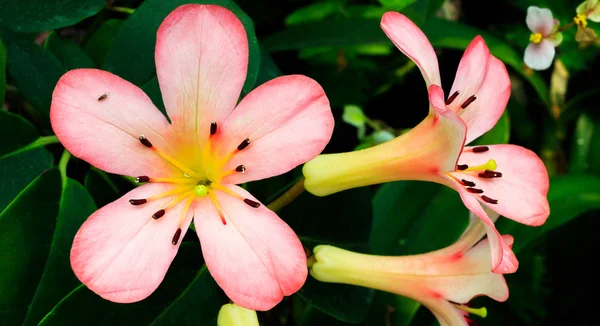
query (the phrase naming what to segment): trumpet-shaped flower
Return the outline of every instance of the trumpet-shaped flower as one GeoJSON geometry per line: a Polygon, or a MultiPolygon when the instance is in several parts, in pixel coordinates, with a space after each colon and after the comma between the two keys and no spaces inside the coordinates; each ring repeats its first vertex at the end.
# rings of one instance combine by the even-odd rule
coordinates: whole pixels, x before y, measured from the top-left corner
{"type": "Polygon", "coordinates": [[[107,172],[137,177],[137,181],[144,184],[92,214],[77,232],[71,251],[71,265],[77,277],[90,289],[106,299],[123,303],[139,301],[150,295],[162,281],[193,218],[208,270],[228,296],[238,305],[255,310],[267,310],[302,286],[307,275],[306,258],[301,243],[291,228],[244,189],[235,185],[284,173],[317,155],[329,141],[334,123],[328,100],[319,84],[309,78],[297,75],[280,77],[261,85],[238,102],[248,65],[248,41],[242,24],[230,10],[215,5],[184,5],[169,14],[158,29],[155,56],[158,79],[170,123],[141,89],[109,72],[92,69],[69,70],[59,81],[54,91],[51,108],[51,122],[56,135],[72,154],[107,172]]]}
{"type": "Polygon", "coordinates": [[[221,307],[218,315],[217,322],[217,326],[259,326],[259,324],[256,312],[233,304],[226,304],[221,307]]]}
{"type": "MultiPolygon", "coordinates": [[[[586,0],[577,7],[576,11],[578,15],[582,15],[586,18],[594,22],[600,22],[600,0],[586,0]]],[[[575,18],[580,20],[582,25],[585,20],[580,17],[575,18]]]]}
{"type": "Polygon", "coordinates": [[[558,20],[554,19],[551,10],[544,8],[544,9],[534,6],[530,6],[527,11],[526,22],[528,27],[532,33],[530,36],[530,43],[525,50],[524,61],[526,65],[535,70],[544,70],[550,67],[555,55],[555,47],[561,44],[563,38],[561,33],[557,31],[559,24],[558,20]]]}
{"type": "Polygon", "coordinates": [[[306,164],[303,169],[306,190],[316,195],[323,196],[351,188],[399,180],[420,180],[440,183],[456,189],[465,205],[485,223],[492,253],[492,268],[496,273],[516,272],[518,263],[509,246],[503,241],[482,205],[504,216],[528,225],[542,225],[550,213],[546,197],[549,183],[547,172],[542,162],[536,154],[522,147],[511,145],[500,145],[465,147],[465,143],[472,141],[493,127],[504,111],[510,94],[510,81],[504,64],[490,53],[482,38],[478,36],[469,45],[459,65],[455,80],[447,100],[441,87],[436,54],[423,32],[407,18],[399,13],[386,13],[382,20],[382,28],[398,48],[416,63],[422,73],[429,91],[430,109],[429,115],[418,125],[408,132],[388,142],[363,150],[346,153],[320,155],[306,164]]]}
{"type": "MultiPolygon", "coordinates": [[[[489,267],[491,261],[488,239],[478,242],[485,233],[483,225],[477,218],[472,217],[470,226],[460,239],[449,247],[436,251],[418,255],[406,256],[379,256],[355,253],[327,245],[317,246],[314,250],[314,262],[310,270],[311,275],[320,281],[355,285],[372,288],[405,296],[417,301],[426,306],[436,317],[441,325],[469,325],[468,313],[474,313],[485,317],[486,312],[485,308],[475,309],[465,306],[473,297],[485,295],[497,301],[505,301],[509,294],[503,275],[492,273],[489,267]]],[[[508,245],[512,245],[512,237],[504,234],[503,239],[508,245]]]]}

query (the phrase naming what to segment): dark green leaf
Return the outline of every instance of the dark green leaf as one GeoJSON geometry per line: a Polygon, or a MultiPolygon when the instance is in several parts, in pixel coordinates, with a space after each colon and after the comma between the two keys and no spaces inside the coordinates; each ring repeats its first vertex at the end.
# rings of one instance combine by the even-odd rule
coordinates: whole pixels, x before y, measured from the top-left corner
{"type": "MultiPolygon", "coordinates": [[[[401,10],[415,2],[417,1],[415,0],[379,0],[380,3],[387,9],[397,11],[401,11],[401,10]]],[[[427,1],[423,1],[421,2],[425,2],[427,1]]]]}
{"type": "Polygon", "coordinates": [[[154,56],[157,29],[168,14],[182,4],[192,3],[211,4],[217,4],[231,10],[241,21],[247,33],[249,44],[249,59],[248,74],[243,89],[247,93],[254,87],[260,64],[260,51],[256,37],[252,20],[231,0],[174,0],[170,1],[158,0],[146,0],[129,19],[123,23],[106,57],[103,67],[108,70],[138,85],[143,85],[156,75],[154,56]]]}
{"type": "Polygon", "coordinates": [[[2,210],[30,183],[45,170],[51,167],[53,162],[52,155],[46,150],[42,148],[38,148],[29,151],[25,151],[14,155],[7,156],[0,158],[0,180],[3,180],[0,184],[0,210],[2,210]]]}
{"type": "Polygon", "coordinates": [[[585,212],[594,209],[600,209],[600,178],[589,175],[567,175],[551,179],[548,200],[550,204],[550,210],[551,214],[545,224],[536,228],[524,225],[505,218],[502,219],[497,222],[497,229],[504,234],[510,234],[516,239],[512,249],[516,253],[538,238],[579,216],[585,212]]]}
{"type": "Polygon", "coordinates": [[[41,320],[63,297],[67,295],[80,284],[70,267],[70,250],[74,236],[87,217],[95,211],[96,207],[91,197],[82,185],[73,179],[68,179],[62,193],[58,215],[56,219],[56,226],[52,240],[51,247],[43,273],[25,319],[24,325],[37,325],[41,320]]]}
{"type": "Polygon", "coordinates": [[[0,139],[3,139],[0,143],[0,158],[5,155],[14,151],[32,142],[38,138],[38,133],[34,126],[30,124],[27,120],[17,115],[8,112],[4,110],[0,110],[0,139]]]}
{"type": "MultiPolygon", "coordinates": [[[[593,152],[591,144],[594,136],[598,137],[597,133],[600,132],[598,123],[595,121],[587,114],[582,114],[577,120],[573,136],[573,140],[571,146],[571,151],[569,168],[571,173],[581,173],[586,172],[590,166],[589,158],[592,151],[593,152]]],[[[600,162],[593,162],[596,163],[600,163],[600,162]]]]}
{"type": "Polygon", "coordinates": [[[65,297],[42,321],[39,325],[147,325],[154,322],[158,325],[174,323],[188,325],[215,325],[218,312],[221,305],[227,302],[205,267],[201,266],[201,255],[198,243],[183,243],[165,278],[157,290],[148,298],[136,303],[126,304],[118,304],[103,299],[84,286],[80,286],[65,297]]]}
{"type": "Polygon", "coordinates": [[[94,68],[94,64],[91,59],[78,45],[67,39],[60,36],[55,32],[52,32],[45,41],[45,48],[51,52],[62,64],[65,69],[68,70],[79,68],[94,68]]]}
{"type": "Polygon", "coordinates": [[[38,111],[47,116],[49,113],[53,89],[61,76],[65,71],[59,60],[48,51],[33,43],[13,42],[10,46],[8,52],[8,70],[16,86],[23,95],[38,111]]]}
{"type": "Polygon", "coordinates": [[[500,118],[495,126],[490,130],[478,138],[472,143],[468,145],[483,145],[504,144],[508,144],[510,137],[510,121],[507,109],[500,118]]]}
{"type": "MultiPolygon", "coordinates": [[[[103,171],[92,168],[86,175],[84,182],[85,187],[91,195],[97,207],[101,207],[117,199],[128,190],[132,189],[131,185],[124,183],[118,183],[114,175],[110,175],[103,171]],[[125,186],[130,186],[126,188],[125,186]]],[[[124,181],[121,177],[122,181],[124,181]]]]}
{"type": "Polygon", "coordinates": [[[61,187],[61,182],[58,170],[52,169],[44,173],[27,186],[0,214],[0,260],[4,266],[0,269],[0,320],[7,325],[15,325],[21,323],[27,311],[27,307],[33,296],[38,282],[42,275],[50,247],[59,206],[61,187]]]}
{"type": "Polygon", "coordinates": [[[1,38],[0,39],[0,103],[4,103],[5,94],[6,90],[6,50],[1,38]]]}
{"type": "Polygon", "coordinates": [[[155,106],[168,118],[165,107],[163,102],[162,95],[158,82],[158,78],[155,76],[147,82],[141,86],[142,90],[151,98],[155,106]]]}
{"type": "Polygon", "coordinates": [[[102,66],[106,56],[123,22],[121,20],[111,19],[103,23],[96,31],[85,45],[84,50],[98,67],[102,66]]]}
{"type": "Polygon", "coordinates": [[[343,12],[343,3],[338,0],[333,1],[323,1],[314,3],[300,8],[296,10],[286,17],[285,20],[286,25],[291,25],[304,23],[314,21],[319,21],[330,15],[343,12]]]}
{"type": "Polygon", "coordinates": [[[10,29],[17,32],[40,32],[73,25],[97,13],[104,8],[104,0],[34,0],[20,1],[2,0],[0,3],[0,26],[10,29]]]}
{"type": "Polygon", "coordinates": [[[268,50],[264,47],[260,47],[261,54],[260,67],[256,81],[257,86],[262,84],[270,80],[280,76],[283,74],[279,68],[275,63],[268,50]]]}

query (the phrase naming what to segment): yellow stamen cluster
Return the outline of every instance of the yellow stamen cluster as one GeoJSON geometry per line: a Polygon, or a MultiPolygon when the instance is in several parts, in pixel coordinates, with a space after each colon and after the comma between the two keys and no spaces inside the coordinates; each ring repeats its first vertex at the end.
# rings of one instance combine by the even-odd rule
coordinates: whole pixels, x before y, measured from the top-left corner
{"type": "Polygon", "coordinates": [[[539,44],[543,39],[543,37],[541,33],[535,33],[531,34],[529,39],[532,43],[539,44]]]}
{"type": "Polygon", "coordinates": [[[573,20],[578,26],[582,28],[586,28],[588,23],[587,24],[587,19],[586,15],[582,14],[577,14],[573,19],[573,20]]]}

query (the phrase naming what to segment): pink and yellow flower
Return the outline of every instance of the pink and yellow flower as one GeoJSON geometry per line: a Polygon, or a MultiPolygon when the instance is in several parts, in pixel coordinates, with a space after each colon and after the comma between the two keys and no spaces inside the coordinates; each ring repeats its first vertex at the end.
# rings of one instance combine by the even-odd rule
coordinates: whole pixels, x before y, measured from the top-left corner
{"type": "Polygon", "coordinates": [[[54,91],[51,108],[51,122],[56,135],[72,154],[107,172],[136,177],[142,185],[92,214],[76,234],[71,251],[71,265],[77,277],[90,289],[106,299],[123,303],[139,301],[150,295],[162,281],[193,218],[208,270],[228,296],[238,305],[255,310],[268,310],[301,287],[307,276],[306,257],[299,239],[290,227],[238,184],[282,174],[317,155],[330,139],[334,123],[328,100],[319,84],[308,77],[297,75],[279,77],[258,87],[238,102],[248,65],[248,41],[242,23],[227,9],[212,5],[185,5],[176,9],[164,20],[157,33],[155,57],[158,80],[170,123],[142,90],[117,76],[101,70],[83,69],[69,71],[59,81],[54,91]]]}
{"type": "Polygon", "coordinates": [[[532,34],[530,36],[530,43],[525,50],[524,57],[524,61],[526,65],[535,70],[544,70],[550,67],[553,61],[555,54],[555,47],[559,46],[563,39],[562,33],[558,32],[559,21],[553,18],[552,12],[546,8],[541,8],[534,6],[530,6],[527,10],[526,23],[532,34]]]}
{"type": "MultiPolygon", "coordinates": [[[[319,281],[355,285],[372,288],[408,297],[426,306],[436,317],[441,325],[468,325],[470,321],[467,314],[472,313],[486,317],[486,308],[474,309],[465,305],[474,297],[484,295],[501,302],[508,300],[509,292],[503,275],[491,272],[489,267],[491,259],[488,239],[478,242],[485,234],[483,223],[473,216],[468,229],[459,240],[449,247],[436,251],[418,255],[406,256],[379,256],[356,253],[326,245],[317,246],[314,250],[314,262],[309,273],[319,281]]],[[[503,239],[508,245],[512,245],[513,240],[511,236],[504,234],[503,239]]]]}
{"type": "Polygon", "coordinates": [[[388,12],[383,16],[381,25],[384,31],[399,49],[415,62],[421,71],[429,91],[430,108],[429,115],[418,125],[408,132],[388,142],[363,150],[345,153],[321,155],[307,163],[303,169],[306,190],[316,195],[323,196],[351,188],[399,180],[419,180],[436,182],[456,189],[467,208],[480,217],[485,224],[492,252],[491,267],[497,273],[515,272],[519,264],[507,243],[502,238],[482,206],[486,206],[504,216],[528,225],[542,225],[550,214],[546,196],[549,184],[547,172],[541,160],[531,151],[516,145],[464,146],[493,127],[503,113],[510,94],[510,81],[504,64],[492,55],[481,37],[477,36],[468,47],[460,63],[449,97],[445,99],[441,84],[436,54],[428,40],[419,28],[406,17],[398,13],[388,12]]]}

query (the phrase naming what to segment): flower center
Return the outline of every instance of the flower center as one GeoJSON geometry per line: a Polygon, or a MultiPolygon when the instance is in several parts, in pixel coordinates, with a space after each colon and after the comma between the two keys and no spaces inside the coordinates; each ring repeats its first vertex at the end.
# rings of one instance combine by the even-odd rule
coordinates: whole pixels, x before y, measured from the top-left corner
{"type": "MultiPolygon", "coordinates": [[[[209,166],[211,172],[208,174],[199,172],[187,166],[156,147],[144,135],[140,135],[139,140],[141,144],[172,165],[183,173],[183,177],[165,178],[156,178],[144,175],[136,178],[136,182],[140,183],[153,182],[174,184],[176,187],[163,193],[144,199],[129,199],[131,205],[138,206],[146,203],[149,201],[164,198],[171,198],[171,200],[158,211],[150,217],[156,220],[164,216],[166,211],[178,204],[185,201],[183,213],[180,219],[179,227],[173,237],[172,244],[176,246],[181,235],[181,228],[190,207],[194,200],[203,197],[209,196],[219,214],[223,225],[226,225],[226,215],[215,194],[215,191],[220,191],[232,196],[242,201],[251,207],[256,208],[260,207],[260,203],[243,197],[225,186],[221,182],[224,177],[237,173],[245,173],[246,169],[246,165],[240,165],[230,171],[218,171],[215,174],[213,170],[221,170],[225,165],[234,155],[248,147],[251,141],[247,138],[238,145],[236,149],[220,160],[212,159],[209,166]]],[[[217,132],[217,123],[213,121],[210,126],[210,135],[204,150],[205,154],[204,157],[212,157],[211,148],[211,140],[214,141],[213,137],[217,132]]]]}
{"type": "Polygon", "coordinates": [[[586,28],[588,23],[587,24],[587,19],[586,15],[582,14],[577,14],[573,19],[573,20],[577,25],[578,26],[582,28],[586,28]]]}
{"type": "MultiPolygon", "coordinates": [[[[497,168],[496,160],[490,159],[486,163],[479,165],[470,167],[466,164],[457,164],[456,171],[445,173],[451,178],[463,186],[468,192],[480,195],[480,198],[487,203],[492,204],[497,204],[498,200],[489,197],[483,194],[484,190],[480,188],[476,188],[476,182],[464,179],[460,179],[452,174],[454,172],[475,172],[472,173],[475,178],[490,179],[502,177],[502,172],[495,171],[497,168]]],[[[472,153],[482,153],[488,151],[490,147],[484,146],[472,147],[472,153]]]]}
{"type": "Polygon", "coordinates": [[[541,42],[543,39],[543,37],[541,33],[533,33],[532,35],[531,33],[529,40],[534,43],[537,44],[541,43],[541,42]]]}

